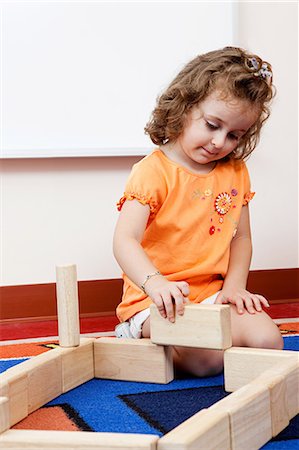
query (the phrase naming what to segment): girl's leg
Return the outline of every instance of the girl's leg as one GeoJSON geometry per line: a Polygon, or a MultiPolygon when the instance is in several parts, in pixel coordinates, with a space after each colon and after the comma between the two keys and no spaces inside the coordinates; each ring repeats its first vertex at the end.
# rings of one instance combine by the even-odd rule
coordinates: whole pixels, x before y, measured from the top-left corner
{"type": "MultiPolygon", "coordinates": [[[[264,312],[257,312],[253,315],[246,312],[242,315],[238,314],[234,305],[230,305],[231,309],[232,339],[233,346],[240,346],[258,348],[283,349],[283,340],[279,330],[270,317],[264,312]]],[[[223,351],[180,347],[173,347],[173,351],[174,363],[177,369],[199,377],[215,375],[219,373],[223,370],[223,351]]],[[[149,317],[143,325],[142,334],[143,337],[150,337],[150,319],[149,317]]]]}

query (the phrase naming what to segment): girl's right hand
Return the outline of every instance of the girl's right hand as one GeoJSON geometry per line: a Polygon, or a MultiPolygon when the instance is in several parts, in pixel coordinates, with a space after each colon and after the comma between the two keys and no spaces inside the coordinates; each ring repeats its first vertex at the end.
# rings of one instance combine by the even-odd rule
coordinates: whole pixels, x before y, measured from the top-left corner
{"type": "Polygon", "coordinates": [[[145,290],[148,295],[156,305],[162,317],[167,319],[171,322],[175,322],[175,311],[178,315],[184,315],[184,304],[189,301],[187,297],[190,293],[188,282],[183,281],[179,282],[169,281],[161,275],[159,275],[148,280],[145,286],[145,290]],[[174,312],[174,304],[175,306],[175,310],[174,312]]]}

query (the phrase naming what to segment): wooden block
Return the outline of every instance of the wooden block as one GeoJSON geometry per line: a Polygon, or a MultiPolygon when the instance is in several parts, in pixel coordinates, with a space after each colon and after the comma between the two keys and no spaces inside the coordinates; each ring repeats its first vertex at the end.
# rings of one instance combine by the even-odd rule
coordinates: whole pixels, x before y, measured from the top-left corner
{"type": "Polygon", "coordinates": [[[231,450],[258,450],[267,442],[272,438],[270,399],[270,394],[268,388],[257,385],[250,384],[245,386],[216,403],[209,409],[214,412],[225,412],[229,414],[231,435],[231,450]]]}
{"type": "Polygon", "coordinates": [[[0,435],[0,448],[6,449],[25,449],[29,450],[33,449],[38,450],[50,449],[54,450],[63,449],[73,450],[77,449],[84,450],[98,449],[105,450],[156,450],[156,445],[158,440],[158,436],[152,435],[113,433],[107,433],[85,432],[76,433],[71,431],[51,431],[29,430],[8,430],[0,435]]]}
{"type": "MultiPolygon", "coordinates": [[[[299,359],[295,362],[293,356],[289,359],[285,359],[280,362],[267,371],[263,372],[259,377],[253,380],[253,382],[262,382],[272,385],[272,378],[277,377],[276,379],[283,378],[285,386],[285,407],[284,409],[289,420],[296,416],[299,412],[299,359]]],[[[275,414],[281,414],[281,411],[279,411],[275,414]]],[[[274,393],[279,396],[279,392],[274,393]]],[[[284,408],[281,404],[281,410],[284,408]]],[[[276,391],[279,389],[277,385],[276,391]]]]}
{"type": "MultiPolygon", "coordinates": [[[[14,412],[21,416],[25,413],[25,398],[27,398],[28,412],[24,417],[58,396],[62,394],[62,366],[60,349],[54,349],[34,357],[7,370],[2,376],[2,380],[8,383],[13,392],[8,395],[9,399],[14,398],[13,402],[17,402],[17,396],[21,397],[20,400],[20,405],[22,405],[22,412],[19,411],[19,407],[13,408],[14,412]]],[[[14,421],[16,419],[10,418],[14,421]]]]}
{"type": "Polygon", "coordinates": [[[251,382],[251,384],[257,385],[268,388],[270,393],[271,418],[272,426],[272,437],[276,436],[285,428],[289,425],[289,418],[287,408],[287,403],[286,382],[284,377],[276,373],[274,369],[269,369],[261,374],[261,375],[251,382]]]}
{"type": "Polygon", "coordinates": [[[62,369],[61,356],[55,349],[37,356],[25,362],[31,363],[31,366],[28,371],[28,408],[29,414],[48,402],[62,394],[62,369]]]}
{"type": "Polygon", "coordinates": [[[150,342],[150,339],[139,339],[111,338],[98,338],[94,343],[95,377],[100,378],[145,382],[158,383],[168,383],[174,379],[173,371],[172,349],[168,347],[158,346],[150,342]]]}
{"type": "Polygon", "coordinates": [[[218,449],[225,450],[230,450],[230,432],[229,417],[228,413],[221,411],[210,411],[208,408],[199,412],[159,439],[158,443],[157,450],[199,450],[197,449],[212,450],[218,449]]]}
{"type": "Polygon", "coordinates": [[[225,389],[228,392],[232,392],[249,383],[255,378],[278,363],[280,362],[281,364],[289,358],[293,358],[294,362],[298,361],[298,352],[281,350],[261,349],[238,347],[232,347],[224,352],[224,367],[225,389]]]}
{"type": "Polygon", "coordinates": [[[9,401],[7,397],[0,397],[0,433],[9,429],[10,428],[9,411],[9,401]]]}
{"type": "Polygon", "coordinates": [[[185,311],[183,316],[176,315],[175,324],[161,317],[156,305],[150,305],[151,317],[150,321],[151,325],[151,338],[152,342],[157,344],[216,349],[226,349],[232,346],[231,333],[231,324],[230,307],[226,305],[211,305],[189,304],[185,306],[185,311]]]}
{"type": "Polygon", "coordinates": [[[28,377],[27,373],[18,372],[14,374],[10,369],[0,375],[0,396],[7,396],[9,403],[9,427],[13,426],[21,420],[28,416],[28,377]]]}
{"type": "Polygon", "coordinates": [[[94,378],[94,351],[93,347],[95,339],[89,338],[80,338],[80,347],[66,348],[61,348],[62,370],[62,391],[66,392],[94,378]]]}
{"type": "Polygon", "coordinates": [[[287,373],[284,375],[286,383],[287,401],[287,407],[289,418],[290,420],[296,416],[299,412],[299,360],[296,363],[288,367],[285,366],[281,369],[286,371],[287,373]]]}
{"type": "Polygon", "coordinates": [[[58,321],[59,343],[63,347],[70,347],[79,346],[80,342],[79,304],[78,295],[77,270],[75,265],[68,265],[64,266],[56,266],[56,285],[57,301],[58,321]]]}

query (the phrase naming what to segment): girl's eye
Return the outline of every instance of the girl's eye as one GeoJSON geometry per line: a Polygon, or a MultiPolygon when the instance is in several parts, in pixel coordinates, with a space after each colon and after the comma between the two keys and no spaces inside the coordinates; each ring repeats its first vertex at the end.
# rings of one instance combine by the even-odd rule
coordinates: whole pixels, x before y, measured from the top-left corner
{"type": "Polygon", "coordinates": [[[206,125],[209,129],[214,130],[218,129],[218,126],[210,122],[206,121],[206,125]]]}
{"type": "Polygon", "coordinates": [[[229,133],[228,136],[230,140],[239,140],[239,136],[229,133]]]}

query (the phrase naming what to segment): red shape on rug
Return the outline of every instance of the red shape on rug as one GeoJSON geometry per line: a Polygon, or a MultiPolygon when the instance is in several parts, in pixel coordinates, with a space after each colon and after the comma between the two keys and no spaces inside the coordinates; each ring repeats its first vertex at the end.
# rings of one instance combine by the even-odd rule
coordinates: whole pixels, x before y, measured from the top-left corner
{"type": "Polygon", "coordinates": [[[52,407],[41,408],[36,411],[32,413],[24,419],[12,427],[14,429],[37,429],[46,430],[69,431],[81,431],[80,427],[74,423],[72,419],[70,419],[62,407],[58,406],[50,406],[52,407]]]}

